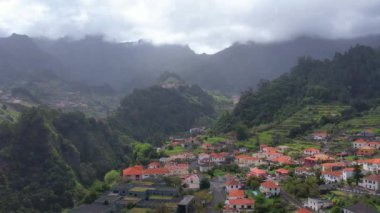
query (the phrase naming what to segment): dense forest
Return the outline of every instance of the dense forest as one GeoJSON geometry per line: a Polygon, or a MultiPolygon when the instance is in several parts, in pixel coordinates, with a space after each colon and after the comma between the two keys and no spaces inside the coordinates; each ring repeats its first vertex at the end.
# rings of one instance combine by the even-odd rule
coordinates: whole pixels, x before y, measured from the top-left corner
{"type": "Polygon", "coordinates": [[[155,86],[145,89],[140,89],[136,90],[121,101],[121,105],[115,114],[111,119],[111,122],[115,127],[141,141],[145,141],[157,144],[166,138],[169,134],[186,131],[195,126],[200,125],[205,125],[210,124],[210,118],[215,117],[214,99],[200,88],[196,85],[189,86],[181,85],[175,88],[163,88],[159,86],[155,86]]]}
{"type": "Polygon", "coordinates": [[[63,208],[70,208],[76,203],[85,201],[91,195],[87,189],[98,179],[102,179],[105,173],[112,169],[127,165],[131,160],[128,153],[132,153],[131,140],[116,133],[105,123],[91,118],[86,118],[82,113],[70,113],[64,114],[56,111],[38,108],[32,108],[23,112],[18,121],[14,124],[2,123],[0,129],[0,212],[59,212],[63,208]]]}
{"type": "Polygon", "coordinates": [[[364,46],[357,45],[343,54],[338,53],[330,60],[318,60],[307,57],[300,58],[297,65],[289,72],[272,81],[261,81],[257,91],[250,90],[243,92],[239,103],[229,117],[225,115],[221,118],[227,121],[227,125],[232,120],[235,122],[240,121],[249,126],[257,125],[283,119],[292,114],[307,104],[330,103],[343,103],[353,106],[354,109],[359,111],[364,110],[379,102],[380,92],[380,50],[364,46]]]}

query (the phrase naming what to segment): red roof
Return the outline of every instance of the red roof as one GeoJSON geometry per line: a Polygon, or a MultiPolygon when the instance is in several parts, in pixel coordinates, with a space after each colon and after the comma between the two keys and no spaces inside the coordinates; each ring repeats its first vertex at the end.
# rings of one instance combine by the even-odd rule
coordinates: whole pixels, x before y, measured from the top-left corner
{"type": "Polygon", "coordinates": [[[380,175],[372,174],[372,175],[365,177],[364,178],[364,179],[373,181],[380,182],[380,175]]]}
{"type": "Polygon", "coordinates": [[[225,184],[226,186],[241,185],[240,181],[239,181],[235,179],[230,179],[226,181],[225,184]]]}
{"type": "Polygon", "coordinates": [[[325,167],[343,167],[347,165],[347,163],[343,162],[336,162],[332,163],[323,163],[322,166],[325,167]]]}
{"type": "Polygon", "coordinates": [[[210,156],[212,158],[223,158],[228,155],[227,153],[223,152],[221,153],[211,153],[210,156]]]}
{"type": "Polygon", "coordinates": [[[321,173],[324,175],[328,175],[337,177],[341,177],[342,175],[342,171],[337,171],[329,172],[331,171],[326,171],[321,173]]]}
{"type": "Polygon", "coordinates": [[[237,159],[241,159],[254,161],[259,159],[258,158],[247,155],[238,155],[234,157],[237,159]]]}
{"type": "Polygon", "coordinates": [[[369,159],[359,160],[356,162],[361,163],[365,163],[376,164],[380,164],[380,158],[375,158],[373,159],[369,159]]]}
{"type": "Polygon", "coordinates": [[[232,205],[250,205],[254,204],[254,200],[247,198],[243,198],[245,199],[235,199],[229,200],[229,204],[232,205]]]}
{"type": "Polygon", "coordinates": [[[358,139],[354,141],[357,143],[365,143],[367,142],[363,139],[358,139]]]}
{"type": "Polygon", "coordinates": [[[130,167],[123,170],[123,176],[138,175],[142,175],[143,173],[143,167],[140,165],[135,165],[137,166],[130,167]]]}
{"type": "Polygon", "coordinates": [[[268,181],[261,183],[262,188],[263,187],[272,189],[273,188],[278,188],[277,184],[275,182],[271,181],[268,181]]]}
{"type": "Polygon", "coordinates": [[[380,142],[369,142],[366,144],[371,145],[380,145],[380,142]]]}
{"type": "Polygon", "coordinates": [[[287,156],[281,156],[277,157],[271,160],[271,161],[280,163],[285,164],[292,164],[291,159],[291,157],[287,156]]]}
{"type": "Polygon", "coordinates": [[[277,169],[276,172],[283,174],[287,174],[290,172],[288,170],[281,168],[279,169],[277,169]]]}
{"type": "Polygon", "coordinates": [[[244,194],[244,190],[231,190],[229,193],[229,197],[233,197],[244,198],[245,192],[244,194]]]}
{"type": "Polygon", "coordinates": [[[301,208],[297,210],[296,213],[311,213],[313,212],[305,208],[301,208]]]}
{"type": "Polygon", "coordinates": [[[251,168],[250,170],[250,174],[254,174],[261,175],[267,174],[267,171],[265,170],[260,169],[255,167],[256,168],[251,168]]]}
{"type": "Polygon", "coordinates": [[[143,171],[143,174],[148,175],[161,175],[169,173],[169,170],[166,168],[149,168],[151,169],[147,169],[143,171]]]}

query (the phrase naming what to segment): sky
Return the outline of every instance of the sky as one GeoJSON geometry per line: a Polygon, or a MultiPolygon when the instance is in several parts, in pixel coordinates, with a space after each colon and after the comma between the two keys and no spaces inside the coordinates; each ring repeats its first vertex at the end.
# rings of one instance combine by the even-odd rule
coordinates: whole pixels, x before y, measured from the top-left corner
{"type": "Polygon", "coordinates": [[[24,34],[35,37],[46,37],[55,39],[67,36],[78,39],[88,35],[103,35],[106,40],[119,42],[134,41],[141,39],[149,41],[155,44],[176,44],[189,45],[196,53],[214,53],[223,49],[235,42],[255,41],[261,43],[284,41],[297,37],[304,36],[327,38],[350,38],[380,33],[380,0],[0,0],[0,36],[7,36],[13,33],[24,34]]]}

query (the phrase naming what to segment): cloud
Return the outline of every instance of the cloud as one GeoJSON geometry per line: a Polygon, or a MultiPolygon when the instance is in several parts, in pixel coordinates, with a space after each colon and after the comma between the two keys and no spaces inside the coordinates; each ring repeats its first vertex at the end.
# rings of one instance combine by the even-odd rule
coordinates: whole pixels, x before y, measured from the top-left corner
{"type": "Polygon", "coordinates": [[[149,40],[157,44],[170,43],[187,44],[197,52],[213,53],[226,47],[237,41],[243,42],[249,40],[259,42],[269,42],[285,40],[304,35],[328,38],[348,38],[380,33],[380,1],[376,0],[271,0],[171,0],[109,0],[105,1],[85,0],[0,0],[0,35],[6,35],[14,32],[34,36],[41,36],[55,38],[66,36],[78,38],[91,34],[103,34],[106,39],[120,41],[135,41],[141,39],[149,40]]]}

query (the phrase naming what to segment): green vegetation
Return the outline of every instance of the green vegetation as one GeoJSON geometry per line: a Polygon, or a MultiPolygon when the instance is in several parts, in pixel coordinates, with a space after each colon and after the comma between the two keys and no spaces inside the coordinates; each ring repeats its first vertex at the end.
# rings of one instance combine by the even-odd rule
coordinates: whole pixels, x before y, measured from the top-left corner
{"type": "MultiPolygon", "coordinates": [[[[343,118],[353,112],[360,112],[378,104],[380,93],[380,59],[380,50],[362,46],[356,46],[348,51],[344,54],[337,53],[332,60],[326,60],[322,61],[309,58],[301,58],[291,72],[284,75],[270,82],[262,82],[257,91],[247,91],[242,94],[241,98],[232,115],[232,120],[236,122],[241,121],[247,125],[251,126],[278,121],[285,121],[288,117],[307,106],[326,104],[349,105],[353,108],[341,111],[343,118]]],[[[326,117],[324,123],[333,122],[332,117],[326,117]]],[[[287,124],[292,125],[292,120],[287,124]]]]}
{"type": "Polygon", "coordinates": [[[182,86],[178,88],[166,89],[156,86],[151,87],[147,89],[134,90],[134,92],[126,97],[121,101],[121,105],[114,116],[110,119],[115,127],[141,141],[150,142],[156,144],[161,144],[169,134],[188,130],[195,125],[205,125],[209,122],[207,118],[214,116],[215,111],[213,106],[214,102],[213,98],[206,93],[198,86],[182,86]]]}
{"type": "Polygon", "coordinates": [[[173,155],[181,153],[185,151],[185,149],[181,146],[177,146],[171,149],[166,149],[164,150],[164,154],[169,155],[173,155]]]}
{"type": "MultiPolygon", "coordinates": [[[[98,193],[109,188],[108,184],[98,181],[98,179],[102,179],[107,172],[114,168],[120,167],[133,160],[128,158],[131,152],[130,140],[111,130],[106,123],[87,118],[81,113],[70,113],[64,114],[56,111],[37,108],[31,108],[24,111],[16,123],[0,123],[0,160],[1,164],[0,187],[0,212],[13,212],[17,211],[26,212],[58,212],[65,208],[71,208],[75,203],[90,202],[96,198],[98,193]]],[[[110,172],[105,180],[111,185],[116,180],[110,172]]]]}

